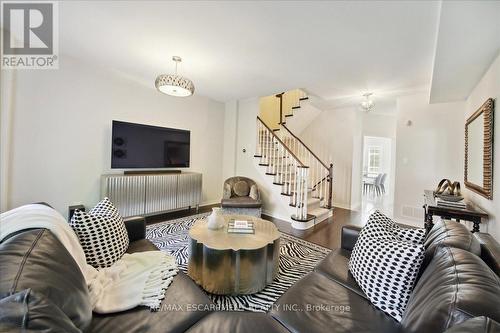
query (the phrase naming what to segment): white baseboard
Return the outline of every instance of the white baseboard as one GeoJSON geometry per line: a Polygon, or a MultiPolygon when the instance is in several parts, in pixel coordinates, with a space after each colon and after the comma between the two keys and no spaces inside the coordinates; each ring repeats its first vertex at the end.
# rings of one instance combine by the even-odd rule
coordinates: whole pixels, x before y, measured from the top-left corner
{"type": "Polygon", "coordinates": [[[351,210],[351,206],[343,203],[334,202],[333,205],[334,207],[343,208],[341,209],[351,210]]]}
{"type": "Polygon", "coordinates": [[[276,214],[275,214],[267,210],[263,210],[262,213],[262,214],[281,220],[290,223],[292,223],[292,221],[290,217],[280,216],[282,215],[276,214]]]}
{"type": "Polygon", "coordinates": [[[203,202],[198,206],[202,207],[200,206],[205,206],[217,204],[220,204],[220,201],[218,200],[214,201],[211,201],[203,202]]]}

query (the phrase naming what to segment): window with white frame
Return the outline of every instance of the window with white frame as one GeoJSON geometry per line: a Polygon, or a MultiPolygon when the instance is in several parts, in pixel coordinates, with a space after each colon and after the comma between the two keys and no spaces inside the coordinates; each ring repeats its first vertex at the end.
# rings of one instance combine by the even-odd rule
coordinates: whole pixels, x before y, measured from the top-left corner
{"type": "Polygon", "coordinates": [[[369,147],[368,148],[368,173],[379,173],[381,165],[381,147],[375,146],[371,146],[369,147]]]}

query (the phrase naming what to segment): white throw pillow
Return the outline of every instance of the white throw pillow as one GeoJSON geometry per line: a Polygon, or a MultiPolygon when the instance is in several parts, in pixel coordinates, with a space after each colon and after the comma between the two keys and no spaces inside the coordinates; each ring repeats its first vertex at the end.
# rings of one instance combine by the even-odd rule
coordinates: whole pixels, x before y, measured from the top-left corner
{"type": "Polygon", "coordinates": [[[78,210],[74,212],[70,224],[77,235],[79,239],[86,256],[87,263],[97,268],[101,268],[108,267],[112,265],[123,256],[129,246],[129,241],[128,234],[123,219],[116,208],[107,197],[100,201],[89,213],[78,210]]]}
{"type": "Polygon", "coordinates": [[[426,236],[426,232],[424,228],[406,228],[399,225],[389,217],[377,210],[369,216],[368,222],[372,221],[384,227],[394,234],[397,237],[402,240],[409,241],[418,244],[423,244],[426,236]]]}
{"type": "Polygon", "coordinates": [[[259,195],[258,193],[258,189],[256,185],[255,184],[251,186],[250,190],[249,197],[255,200],[258,200],[259,195]]]}
{"type": "Polygon", "coordinates": [[[349,262],[349,269],[356,281],[373,305],[396,319],[400,321],[404,312],[424,257],[425,250],[423,245],[401,240],[382,224],[370,219],[360,234],[351,254],[349,262]]]}

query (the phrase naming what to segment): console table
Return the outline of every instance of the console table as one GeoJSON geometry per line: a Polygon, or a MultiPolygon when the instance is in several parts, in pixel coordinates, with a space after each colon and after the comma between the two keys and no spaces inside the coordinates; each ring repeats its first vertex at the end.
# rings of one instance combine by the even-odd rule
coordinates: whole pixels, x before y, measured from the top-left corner
{"type": "Polygon", "coordinates": [[[127,217],[137,215],[150,215],[174,210],[183,208],[198,207],[200,203],[202,194],[202,173],[183,172],[181,173],[124,175],[120,174],[113,174],[103,175],[101,181],[101,197],[107,196],[117,208],[123,217],[127,217]]]}
{"type": "Polygon", "coordinates": [[[482,218],[488,218],[488,214],[478,208],[473,206],[469,203],[466,203],[466,209],[443,207],[437,205],[436,199],[433,191],[427,189],[424,193],[425,224],[425,228],[429,231],[433,225],[433,216],[438,216],[449,219],[455,219],[458,223],[460,220],[471,221],[473,224],[473,228],[470,232],[479,232],[479,226],[482,218]]]}

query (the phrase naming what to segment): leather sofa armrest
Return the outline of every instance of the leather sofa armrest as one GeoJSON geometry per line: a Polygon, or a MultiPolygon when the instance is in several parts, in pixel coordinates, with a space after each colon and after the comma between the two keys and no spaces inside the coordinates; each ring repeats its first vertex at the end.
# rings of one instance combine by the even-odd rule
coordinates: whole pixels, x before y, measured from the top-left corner
{"type": "Polygon", "coordinates": [[[145,217],[139,216],[134,216],[132,217],[124,218],[124,221],[127,232],[129,237],[129,241],[131,242],[139,240],[144,239],[146,234],[146,221],[145,217]]]}
{"type": "Polygon", "coordinates": [[[341,248],[348,251],[352,251],[357,240],[359,235],[360,230],[361,232],[361,227],[352,225],[347,225],[342,227],[341,240],[341,248]]]}
{"type": "Polygon", "coordinates": [[[500,277],[500,245],[490,234],[486,233],[476,232],[473,236],[479,241],[481,248],[481,252],[480,256],[493,271],[500,277]]]}

